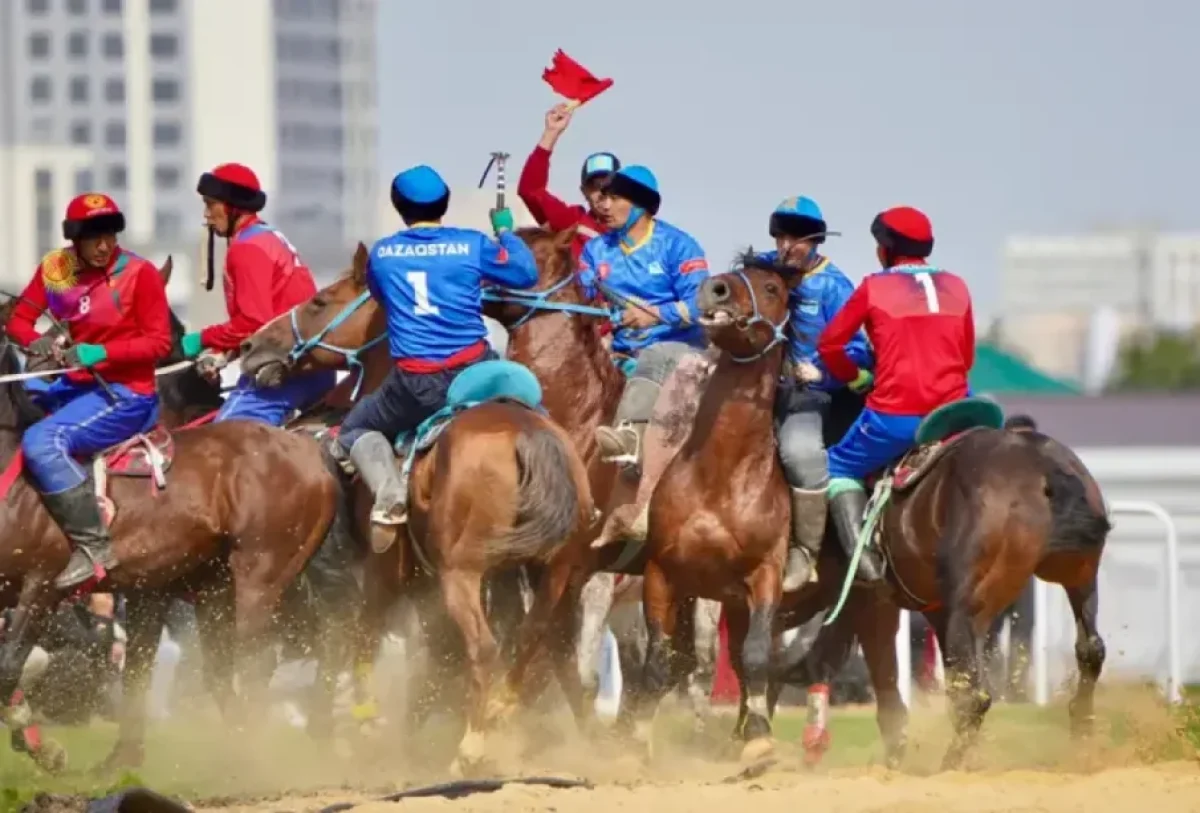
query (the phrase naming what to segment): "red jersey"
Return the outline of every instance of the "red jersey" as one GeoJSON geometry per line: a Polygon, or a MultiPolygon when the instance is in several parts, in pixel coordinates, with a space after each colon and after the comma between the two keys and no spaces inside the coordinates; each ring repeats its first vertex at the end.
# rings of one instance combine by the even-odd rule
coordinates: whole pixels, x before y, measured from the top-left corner
{"type": "Polygon", "coordinates": [[[584,206],[578,205],[569,205],[548,191],[551,152],[538,145],[527,159],[518,182],[517,192],[538,224],[560,232],[574,226],[578,231],[572,245],[573,259],[578,260],[587,241],[607,231],[584,206]]]}
{"type": "MultiPolygon", "coordinates": [[[[72,247],[51,251],[44,257],[9,319],[6,332],[18,343],[27,346],[40,337],[35,324],[45,310],[66,326],[71,343],[103,345],[108,358],[93,369],[109,383],[123,385],[140,394],[152,394],[156,391],[155,372],[157,364],[169,356],[172,344],[169,307],[164,282],[155,266],[149,261],[118,248],[105,269],[86,268],[72,247]]],[[[66,374],[71,381],[87,384],[94,383],[92,373],[82,370],[66,374]]]]}
{"type": "Polygon", "coordinates": [[[204,347],[223,352],[236,351],[244,340],[270,321],[311,299],[318,292],[310,270],[304,264],[295,249],[282,234],[257,218],[253,218],[238,227],[227,252],[223,280],[224,292],[229,320],[222,324],[210,326],[201,331],[201,342],[204,347]]]}
{"type": "Polygon", "coordinates": [[[968,374],[974,362],[975,338],[971,298],[964,280],[952,273],[923,265],[902,265],[867,277],[828,324],[819,339],[818,352],[829,373],[841,381],[850,382],[860,373],[844,349],[859,328],[864,327],[875,355],[874,386],[867,399],[867,407],[884,415],[924,416],[940,406],[967,396],[968,374]]]}

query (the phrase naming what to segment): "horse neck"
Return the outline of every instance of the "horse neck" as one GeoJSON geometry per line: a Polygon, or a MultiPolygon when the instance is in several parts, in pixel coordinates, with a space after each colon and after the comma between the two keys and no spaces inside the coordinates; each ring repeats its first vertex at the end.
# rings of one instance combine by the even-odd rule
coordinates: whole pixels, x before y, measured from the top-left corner
{"type": "Polygon", "coordinates": [[[701,399],[688,445],[704,457],[708,472],[720,467],[732,468],[775,455],[772,414],[781,363],[782,347],[776,347],[756,361],[741,363],[733,360],[728,353],[722,353],[701,399]]]}
{"type": "Polygon", "coordinates": [[[552,419],[573,434],[584,433],[589,437],[594,427],[609,420],[615,412],[623,386],[622,376],[613,363],[590,318],[564,312],[542,312],[534,315],[510,333],[508,357],[530,368],[543,385],[543,402],[552,419]]]}
{"type": "Polygon", "coordinates": [[[0,384],[0,466],[6,467],[20,449],[21,445],[21,438],[24,432],[20,411],[15,400],[14,388],[22,385],[10,381],[9,383],[0,384]]]}

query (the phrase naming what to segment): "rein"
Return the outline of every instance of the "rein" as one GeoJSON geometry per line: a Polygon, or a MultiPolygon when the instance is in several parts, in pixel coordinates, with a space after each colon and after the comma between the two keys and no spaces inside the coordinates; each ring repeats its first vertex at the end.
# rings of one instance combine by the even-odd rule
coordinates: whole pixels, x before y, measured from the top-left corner
{"type": "Polygon", "coordinates": [[[606,318],[615,323],[619,320],[619,313],[616,309],[591,306],[574,303],[554,301],[550,298],[566,288],[574,279],[573,275],[569,275],[546,289],[511,289],[498,286],[490,286],[483,291],[482,299],[486,302],[516,304],[528,308],[527,312],[509,328],[514,329],[522,325],[539,311],[555,311],[606,318]]]}
{"type": "Polygon", "coordinates": [[[323,349],[345,357],[348,370],[357,378],[350,397],[352,401],[356,401],[365,376],[365,367],[359,356],[387,339],[385,333],[370,340],[358,348],[345,348],[325,342],[325,337],[344,323],[363,305],[372,297],[369,291],[364,291],[340,311],[337,316],[310,338],[305,339],[301,336],[297,319],[298,306],[290,309],[289,316],[295,344],[288,353],[286,361],[288,366],[293,366],[305,355],[315,349],[323,349]]]}

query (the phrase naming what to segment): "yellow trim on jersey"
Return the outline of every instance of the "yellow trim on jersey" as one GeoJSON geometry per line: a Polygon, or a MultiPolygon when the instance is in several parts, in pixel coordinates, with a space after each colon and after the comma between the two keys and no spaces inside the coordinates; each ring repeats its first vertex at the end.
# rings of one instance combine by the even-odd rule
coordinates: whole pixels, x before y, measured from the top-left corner
{"type": "Polygon", "coordinates": [[[645,234],[641,237],[635,245],[628,246],[623,239],[619,243],[621,249],[626,256],[643,247],[648,244],[653,236],[655,229],[656,221],[651,219],[645,234]]]}

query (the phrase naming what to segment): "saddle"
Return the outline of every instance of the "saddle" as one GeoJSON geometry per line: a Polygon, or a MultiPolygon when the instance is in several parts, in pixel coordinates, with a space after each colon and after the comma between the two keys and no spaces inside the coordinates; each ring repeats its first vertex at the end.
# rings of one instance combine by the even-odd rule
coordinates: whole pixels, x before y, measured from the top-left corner
{"type": "Polygon", "coordinates": [[[167,486],[166,474],[174,461],[175,445],[172,433],[163,426],[156,426],[148,432],[137,434],[128,440],[96,455],[93,466],[96,496],[106,523],[111,525],[115,518],[116,510],[115,504],[108,495],[108,478],[113,477],[148,478],[152,493],[156,494],[167,486]]]}

